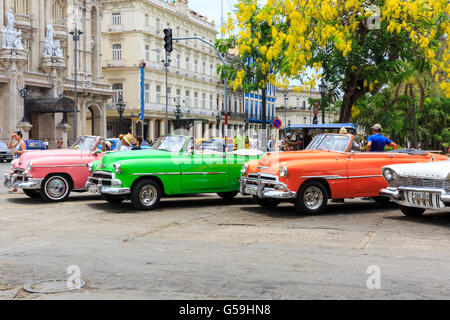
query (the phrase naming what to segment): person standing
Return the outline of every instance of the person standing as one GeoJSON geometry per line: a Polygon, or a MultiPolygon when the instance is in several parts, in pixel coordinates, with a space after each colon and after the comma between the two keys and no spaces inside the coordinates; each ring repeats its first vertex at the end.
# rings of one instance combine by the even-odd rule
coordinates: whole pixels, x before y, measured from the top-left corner
{"type": "Polygon", "coordinates": [[[64,142],[62,138],[61,138],[57,141],[57,145],[58,149],[62,149],[63,147],[64,142]]]}
{"type": "Polygon", "coordinates": [[[24,140],[22,139],[23,135],[22,135],[21,131],[16,131],[11,135],[11,139],[9,143],[8,148],[14,148],[13,155],[14,159],[18,159],[26,150],[26,144],[24,140]]]}
{"type": "Polygon", "coordinates": [[[257,133],[253,133],[253,139],[251,139],[250,144],[250,149],[258,149],[259,151],[260,147],[260,142],[258,136],[258,134],[257,133]]]}
{"type": "Polygon", "coordinates": [[[143,138],[139,136],[134,139],[133,144],[134,145],[132,149],[130,150],[142,150],[141,146],[143,139],[143,138]]]}
{"type": "Polygon", "coordinates": [[[129,133],[128,134],[123,136],[121,140],[121,144],[120,151],[130,151],[132,147],[131,146],[134,139],[133,135],[129,133]]]}
{"type": "Polygon", "coordinates": [[[380,124],[375,124],[372,128],[372,135],[368,138],[367,149],[368,152],[383,152],[385,148],[386,145],[392,147],[393,147],[395,151],[397,148],[397,144],[396,144],[386,137],[385,137],[381,134],[382,128],[380,124]]]}
{"type": "Polygon", "coordinates": [[[49,143],[47,139],[44,139],[43,143],[45,147],[45,150],[48,150],[49,148],[49,143]]]}
{"type": "MultiPolygon", "coordinates": [[[[21,131],[16,131],[11,135],[11,139],[9,143],[8,148],[14,148],[13,155],[14,159],[18,159],[26,150],[26,144],[24,140],[22,139],[23,135],[22,135],[21,131]]],[[[15,187],[8,191],[10,193],[14,193],[18,191],[18,188],[15,187]]]]}
{"type": "Polygon", "coordinates": [[[303,128],[302,133],[302,144],[303,144],[302,148],[303,150],[306,149],[312,140],[312,138],[309,134],[309,130],[307,128],[303,128]]]}
{"type": "Polygon", "coordinates": [[[106,152],[111,151],[112,142],[111,144],[111,142],[106,140],[106,142],[105,140],[102,144],[102,152],[106,152]]]}
{"type": "Polygon", "coordinates": [[[243,131],[239,130],[238,135],[236,137],[236,150],[245,149],[246,147],[245,138],[242,134],[242,132],[243,131]]]}
{"type": "Polygon", "coordinates": [[[115,151],[121,151],[122,144],[122,140],[124,136],[124,134],[120,134],[118,138],[118,140],[115,151]]]}

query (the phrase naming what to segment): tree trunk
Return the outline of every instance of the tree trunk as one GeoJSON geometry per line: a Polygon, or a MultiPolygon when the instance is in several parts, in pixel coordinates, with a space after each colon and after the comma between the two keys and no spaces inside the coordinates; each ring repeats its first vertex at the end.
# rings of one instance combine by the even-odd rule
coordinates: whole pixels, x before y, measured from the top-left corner
{"type": "Polygon", "coordinates": [[[366,89],[358,89],[356,83],[349,88],[344,91],[343,101],[339,120],[340,123],[346,123],[350,122],[352,109],[353,105],[355,104],[358,99],[366,93],[366,89]]]}

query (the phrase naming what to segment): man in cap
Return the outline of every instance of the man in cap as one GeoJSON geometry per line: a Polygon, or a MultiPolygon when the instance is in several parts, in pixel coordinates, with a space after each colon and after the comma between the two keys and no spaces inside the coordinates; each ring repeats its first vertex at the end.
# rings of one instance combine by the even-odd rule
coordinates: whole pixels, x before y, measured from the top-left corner
{"type": "Polygon", "coordinates": [[[397,144],[396,144],[386,137],[385,137],[381,134],[382,128],[380,124],[375,124],[372,128],[372,135],[368,138],[367,151],[374,152],[383,152],[385,148],[386,145],[393,147],[396,151],[397,147],[397,144]]]}

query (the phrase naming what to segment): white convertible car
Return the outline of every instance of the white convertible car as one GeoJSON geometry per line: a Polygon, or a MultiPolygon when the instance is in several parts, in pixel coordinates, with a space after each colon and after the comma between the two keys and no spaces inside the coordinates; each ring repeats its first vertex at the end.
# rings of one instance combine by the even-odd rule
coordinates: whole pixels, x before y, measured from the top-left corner
{"type": "Polygon", "coordinates": [[[423,214],[426,209],[438,211],[450,211],[450,160],[445,161],[424,163],[406,164],[399,164],[382,167],[382,171],[383,175],[389,186],[381,190],[382,194],[390,198],[400,205],[401,211],[408,216],[419,216],[423,214]]]}

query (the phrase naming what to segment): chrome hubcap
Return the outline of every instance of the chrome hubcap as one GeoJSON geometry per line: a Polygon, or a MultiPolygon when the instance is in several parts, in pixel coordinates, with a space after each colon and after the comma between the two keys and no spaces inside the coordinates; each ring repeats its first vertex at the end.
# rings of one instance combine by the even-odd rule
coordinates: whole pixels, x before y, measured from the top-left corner
{"type": "Polygon", "coordinates": [[[157,191],[155,187],[151,185],[145,185],[141,190],[139,194],[140,200],[143,205],[147,206],[151,206],[156,202],[157,198],[157,191]]]}
{"type": "Polygon", "coordinates": [[[306,207],[311,210],[315,210],[319,208],[322,205],[323,201],[323,194],[321,190],[317,187],[313,186],[308,188],[307,188],[304,194],[303,200],[306,207]]]}
{"type": "Polygon", "coordinates": [[[58,178],[54,178],[56,179],[51,179],[47,184],[47,194],[52,198],[60,198],[65,195],[66,190],[66,186],[65,182],[62,179],[58,178]]]}

